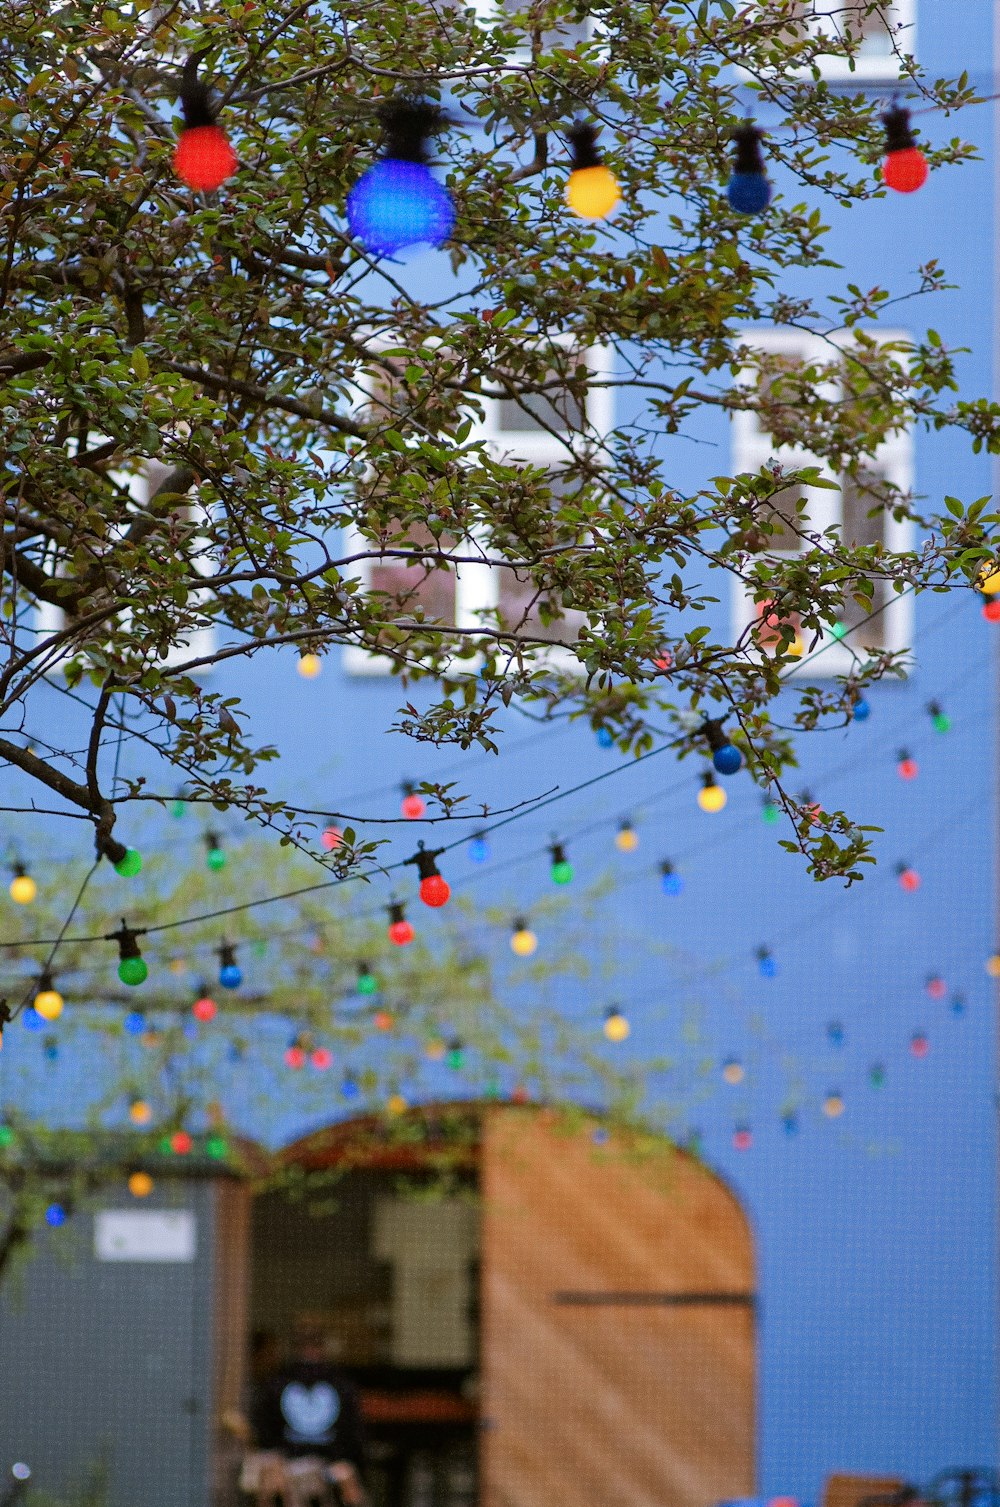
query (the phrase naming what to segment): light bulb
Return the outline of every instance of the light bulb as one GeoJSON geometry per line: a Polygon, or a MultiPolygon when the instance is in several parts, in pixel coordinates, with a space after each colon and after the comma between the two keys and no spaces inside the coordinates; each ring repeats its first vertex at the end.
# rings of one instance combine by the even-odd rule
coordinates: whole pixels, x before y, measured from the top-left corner
{"type": "Polygon", "coordinates": [[[572,168],[566,187],[566,199],[570,208],[581,217],[591,219],[605,219],[620,201],[621,195],[617,180],[604,163],[596,148],[597,130],[592,126],[580,124],[573,127],[568,133],[572,149],[572,168]]]}
{"type": "Polygon", "coordinates": [[[179,179],[195,191],[214,192],[238,169],[238,159],[223,129],[212,121],[204,123],[188,125],[182,131],[176,144],[173,156],[173,168],[179,179]]]}
{"type": "Polygon", "coordinates": [[[828,1024],[827,1029],[827,1036],[832,1045],[841,1046],[844,1040],[844,1028],[841,1022],[837,1021],[833,1021],[828,1024]]]}
{"type": "Polygon", "coordinates": [[[391,1032],[395,1023],[395,1017],[390,1011],[383,1009],[376,1011],[373,1017],[373,1023],[376,1029],[382,1032],[391,1032]]]}
{"type": "Polygon", "coordinates": [[[985,567],[985,572],[978,584],[978,589],[984,595],[989,596],[1000,594],[1000,571],[995,565],[991,564],[985,567]]]}
{"type": "Polygon", "coordinates": [[[368,964],[363,962],[358,964],[358,970],[356,990],[360,996],[372,996],[378,991],[378,982],[376,976],[372,973],[368,964]]]}
{"type": "Polygon", "coordinates": [[[47,1224],[52,1227],[58,1227],[64,1224],[67,1218],[67,1212],[64,1206],[57,1202],[53,1202],[46,1207],[44,1216],[47,1224]]]}
{"type": "Polygon", "coordinates": [[[772,189],[767,177],[760,145],[763,133],[749,122],[733,131],[733,141],[735,147],[732,172],[726,191],[730,206],[739,213],[749,215],[760,214],[770,203],[772,189]]]}
{"type": "Polygon", "coordinates": [[[322,661],[319,656],[313,653],[305,653],[299,657],[297,665],[298,674],[303,678],[311,680],[319,676],[322,670],[322,661]]]}
{"type": "Polygon", "coordinates": [[[538,945],[538,940],[536,935],[529,927],[526,921],[522,918],[515,918],[510,943],[511,950],[519,957],[528,957],[534,954],[538,945]]]}
{"type": "Polygon", "coordinates": [[[771,952],[764,946],[757,949],[756,956],[758,964],[758,970],[761,977],[772,978],[777,975],[777,964],[771,952]]]}
{"type": "Polygon", "coordinates": [[[907,893],[914,893],[919,889],[921,882],[920,874],[908,864],[900,863],[895,867],[900,887],[907,893]]]}
{"type": "Polygon", "coordinates": [[[188,1155],[193,1148],[193,1139],[187,1131],[180,1129],[169,1136],[168,1140],[169,1148],[175,1155],[188,1155]]]}
{"type": "Polygon", "coordinates": [[[490,854],[490,846],[484,833],[477,833],[470,839],[467,850],[467,855],[470,861],[478,864],[488,861],[490,854]]]}
{"type": "Polygon", "coordinates": [[[423,816],[426,810],[426,803],[410,783],[403,783],[403,797],[401,803],[401,814],[406,818],[412,820],[418,819],[423,816]]]}
{"type": "Polygon", "coordinates": [[[119,946],[118,976],[121,982],[128,986],[133,987],[142,983],[148,978],[148,967],[141,955],[136,933],[126,926],[124,920],[120,929],[114,936],[119,946]]]}
{"type": "Polygon", "coordinates": [[[140,1099],[134,1099],[129,1106],[129,1117],[134,1124],[141,1126],[149,1124],[152,1119],[152,1109],[147,1101],[140,1099]]]}
{"type": "Polygon", "coordinates": [[[553,843],[549,849],[551,860],[550,875],[553,882],[558,885],[564,885],[570,883],[574,876],[574,869],[567,859],[563,845],[559,843],[553,843]]]}
{"type": "Polygon", "coordinates": [[[668,859],[660,864],[661,889],[664,894],[670,896],[677,896],[683,891],[683,881],[675,870],[673,865],[668,859]]]}
{"type": "Polygon", "coordinates": [[[205,834],[206,854],[206,866],[213,871],[219,871],[226,866],[226,855],[219,838],[215,832],[210,831],[205,834]]]}
{"type": "Polygon", "coordinates": [[[928,165],[922,152],[916,147],[914,137],[909,124],[909,111],[899,106],[895,106],[881,116],[886,132],[886,154],[882,167],[883,178],[888,187],[902,193],[914,192],[922,186],[928,177],[928,165]]]}
{"type": "Polygon", "coordinates": [[[287,1066],[293,1070],[300,1070],[304,1067],[306,1060],[306,1053],[304,1048],[295,1040],[287,1048],[284,1054],[284,1060],[287,1066]]]}
{"type": "Polygon", "coordinates": [[[430,1039],[426,1044],[425,1049],[425,1055],[428,1060],[437,1062],[443,1060],[447,1049],[445,1041],[435,1037],[430,1039]]]}
{"type": "Polygon", "coordinates": [[[339,827],[331,823],[324,830],[321,836],[321,844],[325,851],[334,851],[339,848],[343,840],[343,833],[339,827]]]}
{"type": "Polygon", "coordinates": [[[966,999],[963,993],[955,993],[950,1000],[949,1006],[951,1013],[957,1017],[964,1015],[966,1006],[966,999]]]}
{"type": "Polygon", "coordinates": [[[722,1076],[725,1082],[732,1086],[739,1085],[744,1080],[745,1070],[741,1062],[736,1059],[729,1059],[722,1066],[722,1076]]]}
{"type": "Polygon", "coordinates": [[[223,1136],[217,1134],[208,1137],[205,1143],[205,1154],[214,1159],[223,1159],[228,1153],[228,1143],[223,1136]]]}
{"type": "Polygon", "coordinates": [[[435,106],[424,102],[400,100],[383,107],[382,118],[387,137],[385,155],[365,172],[348,194],[346,207],[350,231],[375,255],[390,255],[418,243],[440,246],[452,232],[456,213],[449,191],[435,179],[427,163],[427,141],[441,117],[435,106]]]}
{"type": "Polygon", "coordinates": [[[829,1118],[836,1118],[843,1114],[845,1106],[843,1098],[839,1091],[831,1091],[824,1098],[822,1108],[824,1115],[829,1118]]]}
{"type": "Polygon", "coordinates": [[[596,732],[596,739],[599,747],[603,749],[609,749],[614,746],[614,737],[610,729],[603,727],[599,727],[596,732]]]}
{"type": "Polygon", "coordinates": [[[222,987],[229,989],[236,989],[241,985],[243,978],[242,971],[237,963],[235,947],[231,944],[225,942],[217,949],[220,962],[219,976],[219,982],[222,987]]]}
{"type": "Polygon", "coordinates": [[[639,847],[639,836],[630,822],[624,821],[620,826],[615,838],[616,847],[623,853],[631,853],[639,847]]]}
{"type": "Polygon", "coordinates": [[[797,1133],[799,1128],[798,1115],[793,1111],[786,1111],[781,1118],[782,1126],[786,1135],[792,1136],[797,1133]]]}
{"type": "Polygon", "coordinates": [[[630,1025],[627,1019],[617,1007],[611,1007],[606,1011],[603,1027],[604,1034],[608,1040],[614,1043],[621,1043],[630,1035],[630,1025]]]}
{"type": "Polygon", "coordinates": [[[989,976],[993,978],[1000,978],[1000,952],[993,952],[987,959],[984,966],[989,976]]]}
{"type": "Polygon", "coordinates": [[[406,919],[404,906],[400,902],[392,901],[387,908],[389,918],[388,933],[389,938],[395,945],[402,946],[407,945],[412,942],[415,936],[415,931],[411,923],[406,919]]]}
{"type": "Polygon", "coordinates": [[[952,725],[950,717],[943,710],[939,703],[935,701],[931,701],[926,708],[931,719],[934,730],[940,734],[944,734],[950,731],[952,725]]]}
{"type": "Polygon", "coordinates": [[[143,1198],[149,1196],[153,1190],[154,1184],[151,1175],[144,1171],[136,1171],[129,1176],[127,1186],[131,1195],[137,1198],[143,1198]]]}
{"type": "Polygon", "coordinates": [[[141,871],[143,864],[141,854],[135,848],[126,848],[123,855],[113,865],[116,872],[123,877],[133,877],[141,871]]]}
{"type": "Polygon", "coordinates": [[[739,1126],[734,1130],[733,1139],[733,1147],[738,1151],[748,1151],[752,1146],[752,1133],[749,1127],[745,1126],[739,1126]]]}
{"type": "Polygon", "coordinates": [[[942,999],[947,993],[947,985],[944,979],[940,975],[932,974],[927,977],[925,984],[925,988],[928,995],[933,999],[942,999]]]}
{"type": "Polygon", "coordinates": [[[765,796],[762,803],[762,818],[768,825],[775,824],[780,820],[781,811],[779,805],[768,797],[765,796]]]}
{"type": "Polygon", "coordinates": [[[875,1088],[883,1086],[885,1079],[885,1069],[882,1064],[876,1063],[870,1067],[868,1076],[870,1085],[875,1088]]]}
{"type": "Polygon", "coordinates": [[[727,803],[727,798],[725,790],[717,784],[713,776],[709,771],[702,778],[702,786],[698,793],[697,800],[702,811],[713,814],[721,811],[727,803]]]}
{"type": "Polygon", "coordinates": [[[906,750],[900,750],[897,754],[897,772],[900,778],[906,781],[911,781],[916,778],[919,772],[918,764],[906,750]]]}
{"type": "Polygon", "coordinates": [[[33,1001],[33,1006],[36,1012],[46,1021],[53,1021],[59,1018],[63,1012],[64,1002],[63,997],[55,987],[51,973],[44,970],[39,979],[38,990],[33,1001]]]}
{"type": "Polygon", "coordinates": [[[457,1037],[449,1043],[445,1059],[447,1067],[454,1071],[460,1071],[464,1065],[465,1056],[463,1043],[457,1037]]]}
{"type": "Polygon", "coordinates": [[[406,864],[414,864],[417,868],[419,879],[419,895],[422,902],[430,907],[437,908],[446,904],[450,898],[450,887],[438,870],[436,860],[443,849],[431,851],[425,850],[423,842],[420,842],[416,853],[406,860],[406,864]]]}
{"type": "Polygon", "coordinates": [[[218,1008],[216,1002],[207,993],[203,993],[197,998],[192,1006],[192,1014],[197,1020],[207,1023],[215,1017],[218,1008]]]}
{"type": "Polygon", "coordinates": [[[123,1023],[124,1030],[129,1034],[134,1036],[138,1036],[142,1035],[146,1028],[146,1023],[144,1015],[141,1012],[133,1011],[126,1014],[123,1023]]]}
{"type": "Polygon", "coordinates": [[[858,697],[853,705],[852,712],[853,721],[863,722],[869,719],[871,711],[870,703],[863,697],[858,697]]]}
{"type": "Polygon", "coordinates": [[[15,903],[25,905],[33,902],[37,894],[37,885],[33,878],[28,874],[24,865],[19,863],[13,866],[13,878],[9,887],[9,893],[11,898],[15,903]]]}
{"type": "Polygon", "coordinates": [[[387,1112],[393,1117],[398,1117],[405,1113],[408,1107],[408,1102],[402,1094],[395,1093],[389,1096],[386,1105],[387,1112]]]}
{"type": "Polygon", "coordinates": [[[929,1051],[929,1040],[925,1032],[921,1031],[916,1031],[911,1038],[910,1048],[912,1055],[918,1058],[922,1058],[926,1057],[929,1051]]]}
{"type": "Polygon", "coordinates": [[[1000,622],[1000,597],[991,597],[985,600],[982,610],[982,614],[985,619],[992,623],[1000,622]]]}

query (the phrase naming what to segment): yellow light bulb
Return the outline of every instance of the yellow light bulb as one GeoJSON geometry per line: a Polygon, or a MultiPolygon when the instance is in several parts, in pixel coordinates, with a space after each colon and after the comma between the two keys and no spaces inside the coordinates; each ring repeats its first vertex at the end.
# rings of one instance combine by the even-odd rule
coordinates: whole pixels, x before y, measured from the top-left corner
{"type": "Polygon", "coordinates": [[[33,1001],[35,1011],[45,1020],[54,1021],[63,1013],[64,1001],[60,993],[53,988],[40,989],[33,1001]]]}
{"type": "Polygon", "coordinates": [[[400,1094],[396,1093],[391,1095],[387,1101],[386,1107],[388,1112],[391,1116],[399,1116],[403,1114],[408,1107],[408,1102],[405,1097],[400,1094]]]}
{"type": "Polygon", "coordinates": [[[589,219],[602,219],[608,216],[621,199],[619,186],[613,174],[604,164],[593,166],[575,169],[569,176],[566,189],[566,199],[569,206],[576,214],[589,219]]]}
{"type": "Polygon", "coordinates": [[[20,904],[30,904],[37,897],[37,883],[26,873],[16,874],[9,887],[9,893],[14,902],[20,904]]]}
{"type": "Polygon", "coordinates": [[[152,1120],[152,1108],[145,1100],[136,1100],[130,1105],[129,1112],[130,1119],[137,1125],[146,1125],[152,1120]]]}
{"type": "Polygon", "coordinates": [[[619,1043],[625,1040],[630,1034],[630,1026],[628,1020],[618,1011],[612,1011],[606,1016],[603,1027],[604,1033],[608,1040],[615,1043],[619,1043]]]}
{"type": "Polygon", "coordinates": [[[513,932],[510,941],[511,950],[519,957],[529,957],[537,950],[538,942],[536,934],[527,927],[520,927],[513,932]]]}
{"type": "Polygon", "coordinates": [[[300,676],[307,679],[315,679],[322,671],[322,662],[318,655],[307,653],[299,657],[297,669],[300,676]]]}
{"type": "Polygon", "coordinates": [[[622,853],[630,853],[636,850],[639,845],[639,838],[634,828],[629,825],[624,825],[619,830],[615,839],[616,846],[622,853]]]}
{"type": "Polygon", "coordinates": [[[843,1099],[839,1093],[831,1093],[825,1099],[822,1106],[824,1115],[830,1118],[838,1118],[844,1111],[845,1106],[843,1099]]]}
{"type": "Polygon", "coordinates": [[[745,1075],[745,1071],[741,1063],[734,1061],[730,1061],[723,1066],[722,1075],[726,1083],[736,1086],[743,1081],[745,1075]]]}
{"type": "Polygon", "coordinates": [[[986,970],[990,977],[996,978],[1000,978],[1000,953],[993,953],[986,961],[985,966],[986,970]]]}
{"type": "Polygon", "coordinates": [[[428,1059],[432,1061],[438,1061],[443,1060],[446,1050],[446,1046],[445,1042],[436,1038],[429,1041],[426,1045],[425,1050],[425,1054],[428,1059]]]}
{"type": "Polygon", "coordinates": [[[979,588],[982,593],[988,595],[995,595],[1000,592],[1000,570],[991,565],[987,567],[979,588]]]}
{"type": "Polygon", "coordinates": [[[721,811],[727,803],[727,795],[723,788],[713,782],[702,786],[698,793],[697,799],[700,807],[705,813],[716,813],[721,811]]]}
{"type": "Polygon", "coordinates": [[[137,1171],[130,1175],[128,1181],[128,1190],[134,1197],[143,1198],[149,1195],[153,1189],[153,1180],[149,1173],[142,1171],[137,1171]]]}

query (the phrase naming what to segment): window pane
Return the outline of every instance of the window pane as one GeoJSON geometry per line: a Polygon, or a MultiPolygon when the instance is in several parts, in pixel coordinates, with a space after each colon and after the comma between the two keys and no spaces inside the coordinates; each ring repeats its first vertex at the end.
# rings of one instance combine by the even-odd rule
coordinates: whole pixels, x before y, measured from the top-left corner
{"type": "Polygon", "coordinates": [[[502,628],[549,642],[571,643],[577,640],[585,620],[585,614],[575,609],[567,609],[557,604],[562,615],[549,622],[542,622],[539,611],[540,601],[547,600],[528,572],[506,566],[498,568],[499,584],[498,614],[502,628]]]}
{"type": "MultiPolygon", "coordinates": [[[[575,20],[568,18],[560,18],[542,31],[541,44],[543,49],[550,50],[556,47],[569,49],[586,40],[589,33],[589,23],[586,18],[575,20]]],[[[533,18],[539,13],[543,14],[548,10],[547,6],[532,5],[526,0],[500,0],[497,9],[505,17],[517,18],[516,23],[524,30],[521,45],[528,47],[532,44],[533,18]]]]}
{"type": "Polygon", "coordinates": [[[757,518],[760,528],[771,531],[766,549],[770,551],[793,553],[798,552],[802,546],[801,533],[809,527],[809,520],[805,508],[805,499],[802,487],[797,484],[783,489],[775,494],[766,508],[758,512],[757,518]]]}
{"type": "Polygon", "coordinates": [[[502,433],[553,431],[560,433],[579,432],[586,422],[585,405],[577,396],[565,389],[554,388],[547,395],[525,394],[518,399],[507,397],[497,400],[497,421],[502,433]]]}
{"type": "Polygon", "coordinates": [[[777,446],[794,444],[801,428],[801,410],[804,389],[809,386],[803,378],[808,368],[803,358],[797,355],[768,353],[763,356],[756,384],[759,407],[756,414],[756,422],[760,431],[771,438],[777,446]]]}
{"type": "MultiPolygon", "coordinates": [[[[384,556],[372,564],[369,573],[370,587],[373,591],[384,592],[390,600],[386,602],[387,615],[394,619],[414,617],[420,608],[425,621],[455,623],[455,573],[453,565],[438,566],[430,559],[414,562],[384,556]]],[[[454,548],[454,541],[443,537],[438,543],[425,528],[413,527],[404,539],[394,540],[393,547],[425,548],[446,552],[454,548]]]]}
{"type": "MultiPolygon", "coordinates": [[[[845,475],[842,479],[842,538],[846,544],[856,547],[884,546],[886,513],[878,490],[885,479],[884,473],[873,467],[859,468],[856,476],[845,475]]],[[[881,647],[885,644],[885,610],[893,594],[885,580],[876,580],[871,609],[877,615],[851,635],[849,642],[856,648],[860,646],[881,647]]],[[[869,615],[869,609],[860,605],[851,598],[845,598],[841,620],[850,627],[862,623],[869,615]]]]}

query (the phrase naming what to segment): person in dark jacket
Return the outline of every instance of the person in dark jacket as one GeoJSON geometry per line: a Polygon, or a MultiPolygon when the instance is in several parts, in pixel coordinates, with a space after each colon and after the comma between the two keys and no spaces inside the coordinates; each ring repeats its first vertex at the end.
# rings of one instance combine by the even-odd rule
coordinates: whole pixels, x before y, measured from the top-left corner
{"type": "Polygon", "coordinates": [[[318,1326],[303,1322],[295,1327],[292,1359],[275,1370],[263,1382],[254,1402],[251,1425],[258,1450],[274,1451],[291,1460],[308,1456],[326,1463],[347,1507],[359,1507],[365,1498],[360,1484],[365,1457],[358,1396],[353,1384],[328,1360],[324,1334],[318,1326]]]}

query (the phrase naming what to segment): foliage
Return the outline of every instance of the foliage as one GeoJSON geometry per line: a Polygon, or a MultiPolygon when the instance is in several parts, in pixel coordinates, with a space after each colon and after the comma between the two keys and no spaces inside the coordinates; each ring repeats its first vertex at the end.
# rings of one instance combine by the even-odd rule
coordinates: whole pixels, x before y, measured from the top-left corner
{"type": "MultiPolygon", "coordinates": [[[[103,846],[123,805],[169,799],[181,777],[192,799],[240,807],[301,842],[309,821],[259,783],[274,756],[236,697],[200,672],[286,646],[323,655],[345,645],[380,650],[402,682],[398,724],[418,740],[495,747],[498,709],[513,702],[534,716],[583,716],[638,752],[668,731],[683,754],[703,750],[702,715],[729,717],[757,778],[781,799],[816,876],[859,876],[867,838],[842,812],[812,817],[780,787],[792,746],[770,711],[795,659],[853,604],[867,613],[884,582],[893,593],[969,585],[990,553],[986,501],[926,505],[918,550],[852,543],[792,516],[798,552],[777,554],[775,499],[793,484],[861,472],[881,441],[906,426],[964,431],[973,449],[1000,449],[1000,407],[957,397],[955,354],[937,334],[880,344],[872,330],[907,297],[945,286],[945,270],[931,262],[903,292],[851,285],[833,294],[824,218],[881,195],[879,100],[825,83],[820,57],[856,53],[861,20],[877,0],[834,5],[818,34],[795,27],[796,0],[526,0],[492,18],[452,0],[347,0],[327,8],[274,0],[103,6],[10,0],[0,64],[0,263],[4,616],[0,757],[92,822],[103,846]],[[458,206],[448,277],[374,259],[346,233],[345,195],[379,149],[378,104],[394,92],[420,92],[447,107],[437,158],[458,206]],[[193,195],[171,173],[179,70],[195,54],[217,86],[241,170],[217,195],[193,195]],[[676,438],[738,410],[756,410],[777,442],[810,450],[813,466],[711,478],[693,492],[676,484],[676,438]],[[416,587],[455,562],[516,566],[531,604],[521,617],[442,621],[421,606],[416,587]],[[595,120],[624,199],[610,227],[573,218],[563,204],[566,129],[577,115],[595,120]],[[768,157],[781,193],[766,216],[742,219],[725,202],[729,142],[750,93],[766,112],[768,157]],[[559,467],[515,464],[476,429],[487,397],[502,395],[562,443],[559,467]],[[613,432],[559,426],[589,390],[580,351],[597,344],[608,353],[601,384],[629,405],[613,432]],[[758,623],[734,642],[705,619],[737,577],[778,627],[764,644],[758,623]],[[818,334],[828,357],[780,370],[746,332],[757,323],[818,334]],[[156,753],[159,787],[138,775],[113,789],[107,747],[121,729],[156,753]],[[46,680],[74,702],[86,730],[33,741],[46,680]],[[411,567],[403,589],[367,585],[363,568],[388,557],[411,567]],[[590,15],[599,27],[588,41],[566,30],[590,15]],[[415,704],[408,685],[420,679],[433,694],[415,704]],[[200,628],[216,633],[204,652],[192,640],[200,628]]],[[[798,679],[799,728],[843,722],[864,685],[901,669],[895,655],[858,651],[851,675],[826,688],[798,679]]],[[[953,110],[974,97],[965,79],[932,82],[900,52],[906,95],[953,110]]],[[[932,115],[930,165],[942,170],[974,155],[932,115]]],[[[873,506],[917,517],[916,500],[884,485],[873,506]]],[[[363,846],[336,861],[369,867],[375,854],[363,846]]],[[[462,809],[458,792],[437,791],[443,814],[462,809]]]]}

